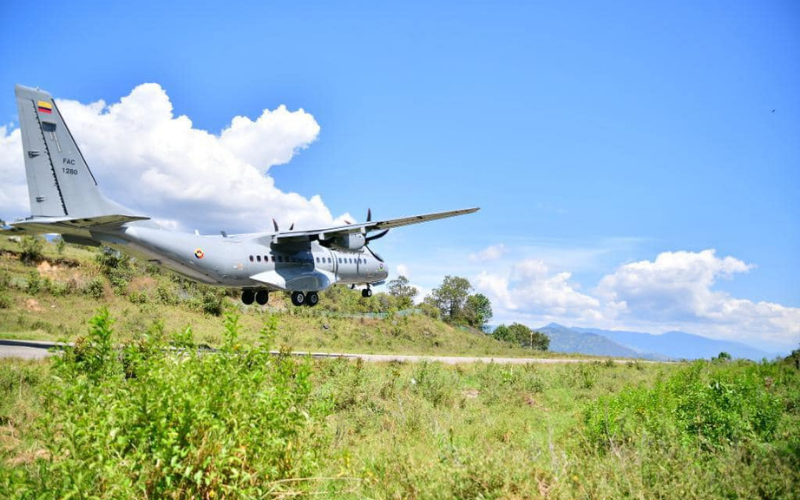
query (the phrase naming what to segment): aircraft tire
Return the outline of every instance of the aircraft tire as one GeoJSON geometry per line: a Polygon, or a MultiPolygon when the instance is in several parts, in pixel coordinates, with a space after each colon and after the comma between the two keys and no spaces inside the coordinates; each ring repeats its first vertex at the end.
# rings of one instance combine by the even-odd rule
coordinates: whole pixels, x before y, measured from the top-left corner
{"type": "Polygon", "coordinates": [[[302,293],[304,292],[296,291],[292,293],[291,298],[292,304],[296,306],[300,306],[304,305],[305,301],[305,295],[302,293]]]}
{"type": "Polygon", "coordinates": [[[268,302],[269,296],[268,291],[264,290],[259,290],[255,295],[255,301],[260,305],[266,305],[268,302]]]}
{"type": "Polygon", "coordinates": [[[319,301],[318,293],[314,292],[309,292],[306,296],[306,305],[313,307],[317,305],[319,301]]]}
{"type": "Polygon", "coordinates": [[[241,298],[242,302],[246,305],[251,305],[253,302],[255,298],[255,293],[251,290],[243,290],[241,298]]]}
{"type": "Polygon", "coordinates": [[[368,298],[372,296],[372,290],[368,288],[362,290],[362,297],[364,298],[368,298]]]}

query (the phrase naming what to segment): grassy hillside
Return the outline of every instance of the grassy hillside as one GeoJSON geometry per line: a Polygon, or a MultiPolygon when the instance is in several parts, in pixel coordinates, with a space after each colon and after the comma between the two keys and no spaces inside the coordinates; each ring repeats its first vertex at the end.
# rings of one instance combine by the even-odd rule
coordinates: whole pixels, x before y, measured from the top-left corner
{"type": "Polygon", "coordinates": [[[357,291],[336,287],[321,294],[320,305],[314,308],[292,306],[284,293],[272,293],[267,307],[245,306],[238,299],[238,292],[200,286],[150,266],[103,254],[100,250],[66,245],[60,254],[55,243],[43,243],[42,258],[25,263],[26,251],[25,244],[4,238],[0,242],[0,338],[54,340],[72,340],[85,333],[88,319],[102,306],[107,307],[116,321],[115,336],[118,341],[140,337],[151,331],[178,332],[190,327],[199,343],[217,346],[221,344],[220,327],[224,310],[240,315],[243,342],[252,343],[268,318],[274,314],[280,317],[276,343],[301,350],[377,353],[515,356],[552,355],[522,349],[493,339],[478,331],[455,328],[424,314],[398,315],[392,297],[380,292],[370,299],[362,299],[357,291]],[[369,317],[369,313],[388,313],[387,317],[369,317]]]}
{"type": "MultiPolygon", "coordinates": [[[[0,361],[0,498],[341,498],[410,499],[735,498],[792,499],[800,487],[800,372],[788,363],[698,362],[691,364],[595,363],[576,365],[504,366],[493,364],[448,366],[436,363],[371,363],[274,357],[263,349],[242,347],[233,321],[222,330],[222,351],[219,355],[177,354],[162,349],[164,344],[155,336],[128,345],[121,354],[111,348],[111,323],[103,316],[93,319],[90,338],[64,357],[41,362],[0,361]]],[[[274,324],[263,332],[266,341],[276,333],[274,324]]],[[[184,335],[181,342],[191,347],[191,336],[184,335]]]]}

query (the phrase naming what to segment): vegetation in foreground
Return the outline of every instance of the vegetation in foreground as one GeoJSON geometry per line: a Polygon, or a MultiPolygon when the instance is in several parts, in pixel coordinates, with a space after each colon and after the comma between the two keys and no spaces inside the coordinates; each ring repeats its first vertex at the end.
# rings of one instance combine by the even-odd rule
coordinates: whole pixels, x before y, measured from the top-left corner
{"type": "Polygon", "coordinates": [[[0,366],[0,498],[389,498],[795,498],[800,484],[800,372],[790,362],[753,363],[722,360],[684,364],[601,363],[512,366],[489,364],[447,366],[436,363],[371,365],[343,360],[316,361],[284,355],[271,357],[267,351],[278,330],[277,317],[268,317],[259,333],[259,343],[252,348],[241,344],[238,316],[226,316],[220,354],[198,355],[191,329],[167,335],[159,328],[133,338],[119,350],[112,348],[113,322],[104,310],[91,320],[89,334],[79,339],[74,349],[48,362],[5,361],[0,366]]]}

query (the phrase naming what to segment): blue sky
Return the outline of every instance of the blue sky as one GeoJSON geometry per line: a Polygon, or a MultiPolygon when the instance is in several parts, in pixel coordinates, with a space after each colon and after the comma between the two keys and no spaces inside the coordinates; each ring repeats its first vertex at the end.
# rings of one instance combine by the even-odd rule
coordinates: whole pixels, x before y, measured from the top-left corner
{"type": "MultiPolygon", "coordinates": [[[[437,285],[445,274],[463,275],[493,300],[497,321],[523,321],[537,327],[545,321],[659,332],[674,328],[778,349],[800,342],[800,92],[800,6],[795,2],[679,2],[649,3],[419,2],[230,2],[218,5],[193,2],[87,2],[36,9],[17,1],[0,4],[0,90],[0,122],[8,139],[17,125],[13,84],[37,85],[66,100],[114,104],[145,82],[157,83],[168,97],[174,116],[187,115],[194,128],[218,135],[239,115],[255,120],[267,109],[305,110],[320,127],[312,139],[298,139],[289,163],[266,165],[276,189],[308,199],[317,194],[333,218],[347,213],[361,219],[369,206],[378,218],[474,206],[483,207],[477,215],[394,231],[374,246],[424,290],[437,285]]],[[[143,196],[133,204],[158,208],[180,228],[266,230],[273,212],[291,218],[291,212],[265,205],[247,216],[226,218],[221,203],[208,202],[209,213],[179,208],[181,200],[156,202],[143,196]]],[[[112,196],[117,171],[88,141],[83,152],[112,196]]],[[[7,204],[0,217],[21,216],[18,204],[7,204]]]]}

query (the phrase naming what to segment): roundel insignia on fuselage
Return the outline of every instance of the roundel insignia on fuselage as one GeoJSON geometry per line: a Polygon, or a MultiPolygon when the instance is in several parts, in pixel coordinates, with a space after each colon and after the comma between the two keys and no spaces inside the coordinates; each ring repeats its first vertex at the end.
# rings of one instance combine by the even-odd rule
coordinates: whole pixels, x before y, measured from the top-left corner
{"type": "Polygon", "coordinates": [[[202,249],[198,248],[197,248],[194,253],[194,254],[197,259],[201,259],[204,257],[204,253],[202,249]]]}

